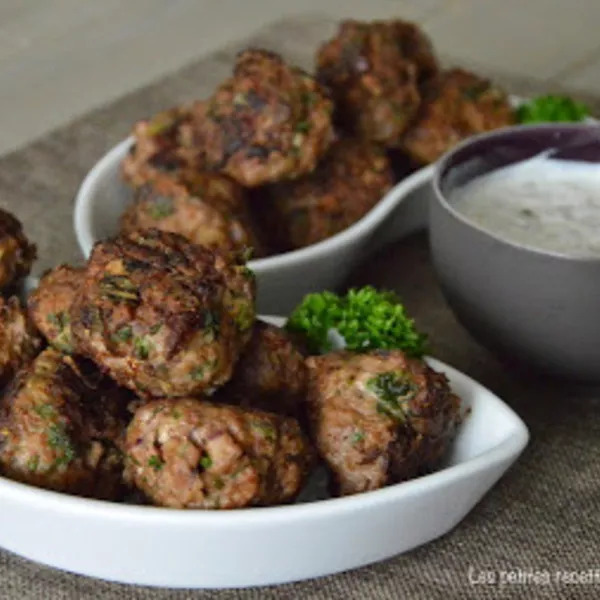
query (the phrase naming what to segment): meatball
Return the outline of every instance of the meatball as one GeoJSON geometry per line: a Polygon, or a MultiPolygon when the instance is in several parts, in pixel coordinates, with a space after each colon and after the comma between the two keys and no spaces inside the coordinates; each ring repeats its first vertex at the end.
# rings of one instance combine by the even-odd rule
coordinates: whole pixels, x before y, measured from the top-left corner
{"type": "Polygon", "coordinates": [[[122,456],[119,448],[126,425],[123,396],[110,381],[103,378],[91,363],[66,357],[52,347],[41,353],[26,370],[21,371],[0,402],[0,465],[5,475],[13,479],[49,489],[105,499],[117,499],[122,491],[122,456]]]}
{"type": "Polygon", "coordinates": [[[288,250],[304,247],[323,240],[347,228],[365,215],[383,196],[392,185],[394,176],[384,151],[376,145],[357,139],[342,139],[336,143],[313,173],[294,182],[282,183],[265,188],[261,216],[264,228],[272,237],[272,244],[281,250],[288,250]]]}
{"type": "Polygon", "coordinates": [[[213,174],[197,173],[193,179],[185,178],[185,184],[170,176],[160,176],[150,183],[138,189],[134,203],[128,207],[121,219],[121,232],[126,235],[136,231],[155,229],[180,234],[191,242],[227,252],[239,252],[247,248],[254,248],[254,254],[260,256],[262,250],[246,207],[246,199],[242,190],[238,185],[228,178],[213,174]]]}
{"type": "Polygon", "coordinates": [[[258,505],[269,505],[291,501],[300,490],[310,466],[313,456],[308,443],[295,420],[257,411],[247,411],[238,407],[219,405],[196,399],[154,400],[137,410],[127,430],[125,443],[126,461],[125,478],[136,486],[155,504],[174,508],[227,509],[258,505]]]}
{"type": "Polygon", "coordinates": [[[418,27],[408,22],[398,21],[365,23],[349,20],[341,23],[337,35],[321,47],[317,56],[317,78],[331,90],[337,110],[336,117],[345,130],[388,147],[398,147],[403,133],[418,110],[421,100],[419,83],[436,72],[437,62],[428,38],[418,27]]]}
{"type": "Polygon", "coordinates": [[[0,385],[6,385],[17,371],[32,360],[42,348],[42,341],[24,309],[17,298],[13,296],[7,299],[0,297],[0,385]]]}
{"type": "Polygon", "coordinates": [[[432,163],[462,140],[472,135],[511,125],[515,122],[514,112],[505,93],[488,81],[462,69],[454,69],[445,72],[430,82],[426,89],[426,94],[420,113],[404,136],[402,147],[412,160],[420,164],[432,163]]]}
{"type": "Polygon", "coordinates": [[[36,247],[27,240],[23,232],[21,223],[11,214],[0,209],[0,290],[5,291],[16,286],[30,272],[32,264],[36,258],[36,247]]]}
{"type": "Polygon", "coordinates": [[[165,174],[169,174],[173,177],[179,177],[202,161],[197,149],[185,142],[187,136],[183,133],[192,118],[192,107],[182,106],[159,113],[150,119],[141,121],[135,125],[133,134],[134,144],[122,164],[122,173],[125,180],[134,187],[142,186],[165,174]]]}
{"type": "Polygon", "coordinates": [[[297,68],[289,66],[276,54],[263,50],[249,49],[238,55],[233,77],[225,81],[210,99],[196,111],[195,126],[199,145],[204,149],[207,168],[220,171],[230,176],[247,188],[278,180],[295,178],[313,170],[333,139],[331,116],[333,106],[323,90],[310,75],[297,68]]]}
{"type": "Polygon", "coordinates": [[[83,269],[73,267],[66,265],[61,265],[46,273],[41,279],[37,288],[30,295],[28,299],[29,314],[38,329],[52,346],[65,353],[71,353],[75,349],[72,335],[70,313],[71,307],[79,290],[84,273],[83,269]]]}
{"type": "Polygon", "coordinates": [[[342,352],[307,358],[308,392],[307,399],[311,429],[318,451],[333,472],[338,492],[343,495],[378,489],[389,483],[397,483],[426,472],[436,466],[447,448],[459,419],[460,400],[450,391],[446,377],[429,368],[423,361],[406,357],[399,349],[358,354],[342,352]]]}
{"type": "Polygon", "coordinates": [[[136,391],[141,397],[184,396],[210,393],[231,378],[233,367],[250,336],[254,317],[254,279],[246,267],[226,261],[223,256],[204,247],[193,245],[177,234],[150,230],[127,238],[117,238],[96,244],[88,262],[79,293],[71,309],[71,321],[78,352],[90,358],[122,385],[136,391]]]}
{"type": "Polygon", "coordinates": [[[252,336],[235,369],[232,380],[220,391],[219,398],[249,408],[253,408],[290,416],[300,416],[300,403],[303,402],[306,389],[306,369],[303,356],[284,330],[266,323],[257,321],[254,327],[252,336]]]}

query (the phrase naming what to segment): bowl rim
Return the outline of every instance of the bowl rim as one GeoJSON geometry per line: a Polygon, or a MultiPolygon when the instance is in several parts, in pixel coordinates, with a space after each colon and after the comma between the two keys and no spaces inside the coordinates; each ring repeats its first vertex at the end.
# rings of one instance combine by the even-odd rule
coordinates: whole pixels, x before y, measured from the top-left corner
{"type": "Polygon", "coordinates": [[[315,520],[357,512],[368,506],[372,509],[397,501],[401,498],[417,496],[428,491],[433,486],[437,487],[454,480],[469,477],[490,466],[507,460],[514,461],[526,446],[530,438],[528,428],[516,412],[490,390],[466,374],[436,359],[427,357],[427,361],[432,367],[460,380],[474,391],[474,398],[479,397],[479,402],[491,403],[495,411],[504,415],[508,421],[506,434],[503,439],[474,457],[443,468],[430,474],[380,489],[350,496],[325,499],[296,504],[270,507],[253,507],[220,511],[202,510],[189,510],[139,505],[130,505],[89,498],[80,497],[36,487],[0,476],[0,496],[30,506],[44,506],[45,511],[66,514],[75,517],[85,517],[92,510],[95,517],[120,522],[142,522],[148,525],[197,526],[213,526],[228,529],[259,524],[265,521],[287,522],[307,518],[315,520]]]}
{"type": "Polygon", "coordinates": [[[588,129],[596,129],[600,135],[600,122],[596,120],[574,123],[561,122],[528,124],[518,124],[479,134],[470,137],[458,144],[445,154],[433,165],[432,184],[434,201],[452,217],[466,227],[476,231],[480,234],[515,250],[531,254],[540,258],[549,258],[555,260],[572,262],[578,264],[600,265],[600,258],[592,257],[579,257],[557,251],[540,249],[507,239],[489,230],[470,220],[458,211],[454,207],[442,191],[441,184],[449,165],[462,150],[487,140],[500,140],[507,137],[526,136],[532,131],[558,129],[575,131],[588,129]]]}
{"type": "MultiPolygon", "coordinates": [[[[324,252],[331,252],[342,248],[352,241],[357,240],[373,232],[396,207],[414,189],[432,179],[435,165],[431,164],[418,169],[392,186],[381,198],[374,207],[360,219],[342,231],[326,239],[306,247],[249,261],[248,266],[258,272],[264,273],[271,270],[307,262],[320,258],[324,252]]],[[[102,180],[107,169],[116,163],[120,163],[125,153],[130,149],[134,142],[133,136],[129,136],[108,150],[93,166],[86,174],[75,196],[73,215],[73,223],[79,248],[86,259],[97,241],[92,232],[92,199],[98,182],[102,180]]]]}

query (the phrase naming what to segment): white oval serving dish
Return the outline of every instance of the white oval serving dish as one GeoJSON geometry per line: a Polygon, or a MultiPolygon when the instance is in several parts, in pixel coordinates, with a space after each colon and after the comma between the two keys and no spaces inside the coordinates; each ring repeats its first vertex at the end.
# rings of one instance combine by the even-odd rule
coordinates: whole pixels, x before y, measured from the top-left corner
{"type": "MultiPolygon", "coordinates": [[[[414,173],[393,187],[369,213],[346,230],[321,242],[299,250],[251,261],[249,266],[256,272],[259,293],[257,301],[259,312],[287,314],[307,293],[336,288],[345,280],[355,266],[372,251],[411,232],[424,226],[427,220],[427,192],[431,187],[433,167],[429,166],[414,173]]],[[[81,252],[87,258],[95,242],[116,235],[119,229],[119,218],[132,198],[131,190],[120,178],[120,165],[133,143],[133,138],[128,138],[114,147],[96,163],[85,178],[76,196],[74,212],[74,228],[81,252]]]]}
{"type": "Polygon", "coordinates": [[[221,511],[179,510],[119,504],[75,497],[35,488],[0,477],[0,546],[29,559],[64,570],[123,583],[183,588],[225,588],[278,584],[336,573],[385,559],[435,539],[456,526],[517,458],[528,442],[528,429],[516,414],[495,395],[465,375],[435,359],[427,359],[432,367],[447,374],[452,387],[470,410],[458,432],[444,467],[435,473],[386,488],[349,497],[309,501],[311,492],[303,492],[303,502],[288,506],[221,511]]]}

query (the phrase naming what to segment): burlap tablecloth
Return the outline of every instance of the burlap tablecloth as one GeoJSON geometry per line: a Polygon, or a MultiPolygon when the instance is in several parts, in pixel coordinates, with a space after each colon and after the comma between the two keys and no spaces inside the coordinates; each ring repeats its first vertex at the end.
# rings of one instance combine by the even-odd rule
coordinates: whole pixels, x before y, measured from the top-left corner
{"type": "MultiPolygon", "coordinates": [[[[196,598],[249,600],[293,598],[383,600],[403,598],[495,598],[499,597],[600,598],[600,390],[579,388],[512,372],[474,342],[455,320],[440,294],[429,260],[424,233],[398,242],[357,271],[349,283],[382,285],[397,290],[420,325],[434,339],[435,355],[476,378],[501,396],[520,414],[530,428],[532,440],[521,459],[457,528],[443,538],[407,554],[370,567],[327,578],[269,588],[225,591],[170,591],[118,585],[55,571],[0,551],[0,598],[34,599],[173,599],[196,598]],[[551,583],[531,583],[532,575],[544,581],[547,573],[551,583]],[[475,583],[485,577],[498,580],[497,584],[475,583]]],[[[157,83],[105,107],[0,160],[0,206],[14,212],[24,222],[28,235],[38,243],[40,257],[37,272],[57,263],[80,261],[72,229],[73,197],[84,174],[106,150],[128,133],[134,120],[181,101],[204,96],[229,71],[233,55],[246,41],[198,62],[157,83]]],[[[279,51],[300,64],[310,66],[314,46],[329,34],[334,24],[315,15],[278,23],[260,32],[251,42],[279,51]]],[[[499,80],[514,92],[523,94],[541,91],[533,82],[499,80]]]]}

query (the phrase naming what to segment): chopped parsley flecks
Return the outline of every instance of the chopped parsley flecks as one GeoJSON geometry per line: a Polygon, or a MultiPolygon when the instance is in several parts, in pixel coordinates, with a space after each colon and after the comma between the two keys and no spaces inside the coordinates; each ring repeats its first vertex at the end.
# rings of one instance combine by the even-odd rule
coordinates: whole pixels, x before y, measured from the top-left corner
{"type": "Polygon", "coordinates": [[[364,440],[365,436],[364,432],[360,431],[361,430],[357,430],[355,431],[354,431],[351,437],[351,441],[353,445],[357,444],[364,440]]]}
{"type": "Polygon", "coordinates": [[[463,96],[470,100],[475,100],[479,99],[482,95],[490,89],[490,84],[484,81],[475,84],[463,90],[463,96]]]}
{"type": "Polygon", "coordinates": [[[36,454],[29,458],[27,462],[27,467],[28,471],[32,472],[36,472],[39,466],[40,459],[38,454],[36,454]]]}
{"type": "Polygon", "coordinates": [[[49,446],[57,451],[60,455],[54,460],[54,466],[68,465],[75,457],[75,451],[65,427],[63,424],[51,424],[47,433],[49,446]]]}
{"type": "Polygon", "coordinates": [[[164,133],[176,123],[176,119],[172,114],[168,112],[164,112],[157,115],[153,118],[147,123],[147,133],[151,136],[155,136],[164,133]]]}
{"type": "Polygon", "coordinates": [[[240,256],[240,261],[244,263],[245,263],[251,260],[254,254],[254,248],[249,246],[247,246],[241,251],[240,256]]]}
{"type": "Polygon", "coordinates": [[[149,331],[151,335],[154,335],[159,332],[162,327],[162,323],[158,323],[150,327],[149,331]]]}
{"type": "Polygon", "coordinates": [[[146,211],[152,219],[157,220],[163,219],[173,214],[175,210],[172,199],[166,197],[160,196],[152,199],[148,204],[146,211]]]}
{"type": "Polygon", "coordinates": [[[46,318],[49,323],[58,329],[58,332],[51,341],[52,345],[64,352],[69,353],[73,352],[73,347],[71,338],[70,323],[70,318],[69,314],[61,310],[60,312],[48,314],[46,318]]]}
{"type": "Polygon", "coordinates": [[[204,336],[206,340],[210,342],[215,340],[218,336],[220,330],[219,315],[211,310],[207,310],[204,314],[204,326],[205,332],[204,336]]]}
{"type": "Polygon", "coordinates": [[[150,341],[143,337],[135,337],[134,340],[134,353],[135,357],[141,360],[147,360],[153,347],[150,341]]]}
{"type": "Polygon", "coordinates": [[[203,468],[201,469],[207,470],[211,467],[213,463],[212,459],[208,454],[204,454],[201,458],[199,462],[199,465],[203,468]]]}
{"type": "Polygon", "coordinates": [[[318,95],[314,92],[308,91],[310,92],[303,92],[301,96],[301,100],[306,106],[311,107],[318,101],[318,95]]]}
{"type": "Polygon", "coordinates": [[[295,129],[296,132],[301,133],[308,133],[310,129],[310,123],[306,121],[302,121],[298,123],[297,122],[295,129]]]}
{"type": "Polygon", "coordinates": [[[251,303],[247,302],[244,302],[239,304],[238,310],[234,318],[237,328],[242,332],[247,330],[253,326],[255,316],[253,307],[251,303]]]}
{"type": "Polygon", "coordinates": [[[263,436],[265,440],[270,441],[275,441],[277,437],[276,429],[271,423],[263,421],[256,421],[251,423],[251,427],[257,431],[263,436]]]}
{"type": "Polygon", "coordinates": [[[400,422],[404,422],[409,412],[409,403],[418,392],[418,388],[403,372],[392,371],[379,374],[367,381],[367,388],[377,396],[377,408],[378,412],[385,414],[400,422]]]}
{"type": "Polygon", "coordinates": [[[213,370],[218,366],[218,359],[212,359],[206,361],[201,365],[194,367],[190,372],[190,376],[192,380],[199,381],[203,381],[208,373],[213,370]]]}
{"type": "Polygon", "coordinates": [[[70,321],[69,315],[63,311],[55,313],[49,313],[46,318],[49,323],[59,328],[61,332],[65,327],[69,325],[70,321]]]}
{"type": "Polygon", "coordinates": [[[114,341],[119,342],[126,342],[131,339],[133,334],[131,326],[123,326],[114,333],[112,337],[114,341]]]}
{"type": "Polygon", "coordinates": [[[57,415],[56,409],[52,405],[44,403],[46,404],[35,405],[34,410],[41,418],[46,419],[51,419],[57,415]]]}
{"type": "Polygon", "coordinates": [[[241,270],[242,275],[247,279],[251,281],[253,281],[256,277],[254,271],[246,266],[243,266],[241,270]]]}
{"type": "Polygon", "coordinates": [[[121,301],[129,303],[137,303],[139,300],[139,294],[136,285],[125,275],[105,275],[100,281],[99,286],[102,291],[104,296],[114,301],[121,301]]]}
{"type": "Polygon", "coordinates": [[[148,466],[152,467],[155,471],[159,471],[163,468],[164,464],[163,460],[157,455],[152,455],[148,460],[148,466]]]}

